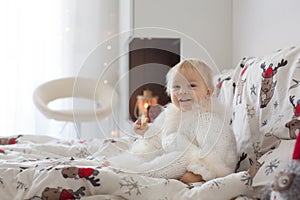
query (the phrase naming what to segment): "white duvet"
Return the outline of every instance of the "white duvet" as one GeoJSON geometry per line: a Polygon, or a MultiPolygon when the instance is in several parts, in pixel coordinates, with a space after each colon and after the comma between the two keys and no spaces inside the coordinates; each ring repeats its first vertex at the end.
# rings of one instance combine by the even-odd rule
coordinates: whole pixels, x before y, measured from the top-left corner
{"type": "Polygon", "coordinates": [[[11,145],[0,145],[0,196],[2,200],[47,199],[98,199],[140,199],[144,200],[149,199],[153,200],[186,199],[229,199],[243,193],[247,193],[250,188],[249,175],[245,172],[241,172],[207,182],[201,186],[196,184],[194,185],[187,185],[175,179],[162,179],[145,177],[133,174],[127,174],[110,169],[99,167],[105,157],[115,154],[128,145],[126,140],[122,139],[79,141],[64,141],[46,136],[28,135],[21,135],[14,140],[11,145]]]}

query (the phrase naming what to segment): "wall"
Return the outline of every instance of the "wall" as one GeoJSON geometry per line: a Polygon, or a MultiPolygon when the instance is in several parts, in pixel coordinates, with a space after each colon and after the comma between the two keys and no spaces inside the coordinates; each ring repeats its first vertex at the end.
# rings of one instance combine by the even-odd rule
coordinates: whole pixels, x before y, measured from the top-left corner
{"type": "MultiPolygon", "coordinates": [[[[70,20],[70,25],[68,33],[70,35],[67,47],[69,49],[65,52],[70,52],[69,58],[64,59],[70,61],[66,64],[70,65],[70,74],[76,76],[81,76],[95,79],[101,82],[105,80],[109,84],[114,87],[114,85],[118,80],[118,65],[119,67],[118,61],[114,61],[119,55],[119,48],[118,39],[115,35],[119,34],[119,0],[92,0],[88,1],[82,0],[68,0],[73,2],[66,5],[73,6],[68,10],[67,14],[72,15],[65,20],[70,20]]],[[[81,123],[80,129],[82,138],[104,137],[102,134],[110,136],[111,132],[115,130],[116,126],[114,117],[111,114],[110,116],[98,122],[87,122],[81,123]]],[[[81,106],[87,106],[82,103],[73,103],[73,107],[80,109],[81,106]]],[[[115,110],[119,110],[116,107],[115,110]]]]}
{"type": "Polygon", "coordinates": [[[300,14],[299,10],[300,6],[300,1],[296,0],[233,0],[233,46],[232,50],[233,56],[233,64],[236,64],[243,56],[256,56],[268,54],[280,48],[289,47],[287,46],[300,44],[300,14]]]}
{"type": "Polygon", "coordinates": [[[220,68],[226,68],[231,67],[232,32],[231,17],[232,9],[231,0],[189,0],[185,1],[179,0],[150,0],[135,0],[134,3],[134,29],[134,36],[147,37],[162,37],[181,38],[181,56],[186,57],[200,58],[205,60],[208,64],[212,65],[216,64],[220,68]],[[153,27],[143,30],[144,27],[153,27]],[[209,59],[208,53],[211,57],[209,59]]]}
{"type": "Polygon", "coordinates": [[[159,27],[165,29],[154,31],[148,31],[135,30],[135,36],[154,37],[178,37],[178,35],[186,41],[182,41],[182,55],[185,57],[204,57],[208,59],[203,51],[199,53],[199,47],[193,43],[197,42],[206,49],[219,68],[229,68],[236,65],[241,58],[245,56],[256,56],[268,54],[279,48],[299,44],[300,42],[300,11],[300,0],[225,0],[221,1],[215,0],[189,0],[185,1],[177,0],[166,0],[162,1],[156,0],[149,1],[145,0],[134,0],[134,19],[133,28],[152,27],[159,27]],[[195,42],[191,41],[191,38],[195,40],[195,42]]]}

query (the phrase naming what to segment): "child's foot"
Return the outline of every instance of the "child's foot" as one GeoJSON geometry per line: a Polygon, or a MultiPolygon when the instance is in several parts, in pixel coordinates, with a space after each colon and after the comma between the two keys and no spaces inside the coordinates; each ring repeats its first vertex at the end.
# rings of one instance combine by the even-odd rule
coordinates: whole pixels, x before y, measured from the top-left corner
{"type": "Polygon", "coordinates": [[[201,175],[198,175],[191,172],[186,172],[180,179],[180,181],[186,184],[191,183],[200,182],[204,181],[201,175]]]}

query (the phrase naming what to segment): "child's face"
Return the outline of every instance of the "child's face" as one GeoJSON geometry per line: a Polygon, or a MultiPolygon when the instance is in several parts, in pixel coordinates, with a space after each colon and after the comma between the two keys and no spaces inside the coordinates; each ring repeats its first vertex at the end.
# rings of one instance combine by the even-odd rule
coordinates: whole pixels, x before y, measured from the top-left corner
{"type": "Polygon", "coordinates": [[[186,72],[177,72],[174,77],[171,90],[171,97],[172,101],[180,110],[185,111],[192,110],[194,106],[201,105],[201,101],[202,102],[202,104],[204,99],[208,99],[210,96],[210,92],[208,89],[206,84],[198,72],[194,71],[190,71],[186,72]]]}

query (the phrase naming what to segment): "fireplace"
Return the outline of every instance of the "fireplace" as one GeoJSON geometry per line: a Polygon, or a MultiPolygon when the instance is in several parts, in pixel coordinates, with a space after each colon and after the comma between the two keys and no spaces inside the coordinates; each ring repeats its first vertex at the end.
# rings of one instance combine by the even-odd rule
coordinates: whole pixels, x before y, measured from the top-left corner
{"type": "Polygon", "coordinates": [[[130,68],[129,77],[129,92],[130,96],[129,105],[129,111],[130,117],[134,122],[137,118],[136,108],[137,106],[137,97],[143,95],[143,91],[147,90],[151,91],[153,96],[157,97],[157,103],[161,105],[165,105],[171,100],[166,93],[165,82],[165,76],[171,67],[178,63],[180,60],[180,39],[174,38],[133,38],[130,43],[129,48],[129,70],[130,68]]]}

